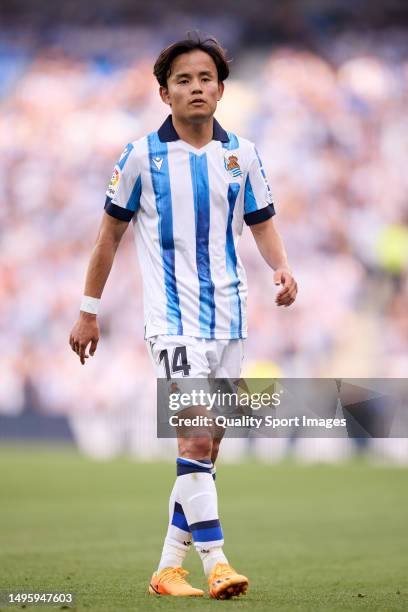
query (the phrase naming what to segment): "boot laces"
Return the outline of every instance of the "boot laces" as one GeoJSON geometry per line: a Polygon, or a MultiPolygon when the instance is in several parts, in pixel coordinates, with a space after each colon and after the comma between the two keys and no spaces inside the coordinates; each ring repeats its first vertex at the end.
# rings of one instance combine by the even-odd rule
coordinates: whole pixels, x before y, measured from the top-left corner
{"type": "Polygon", "coordinates": [[[164,579],[168,582],[183,584],[188,584],[184,577],[189,573],[181,567],[173,567],[175,568],[170,568],[163,573],[162,580],[164,579]]]}
{"type": "Polygon", "coordinates": [[[223,576],[228,575],[235,571],[229,564],[223,563],[218,563],[216,567],[215,568],[215,576],[219,577],[223,576]]]}

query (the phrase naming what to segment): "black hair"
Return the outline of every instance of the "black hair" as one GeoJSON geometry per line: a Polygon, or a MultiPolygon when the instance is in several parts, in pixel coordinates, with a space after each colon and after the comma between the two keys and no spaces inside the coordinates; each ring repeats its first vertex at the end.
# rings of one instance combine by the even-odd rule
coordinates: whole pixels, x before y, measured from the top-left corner
{"type": "Polygon", "coordinates": [[[229,76],[229,67],[226,52],[217,40],[213,37],[202,38],[198,33],[191,35],[189,32],[188,38],[174,43],[162,50],[155,63],[153,72],[160,86],[167,87],[167,80],[171,73],[171,69],[172,63],[177,56],[196,50],[201,50],[211,56],[215,63],[219,81],[223,81],[229,76]]]}

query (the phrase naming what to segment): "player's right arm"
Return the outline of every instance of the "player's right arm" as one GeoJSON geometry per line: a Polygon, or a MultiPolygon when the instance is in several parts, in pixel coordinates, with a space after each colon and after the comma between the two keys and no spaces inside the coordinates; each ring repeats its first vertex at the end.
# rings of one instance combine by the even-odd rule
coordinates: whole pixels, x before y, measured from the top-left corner
{"type": "MultiPolygon", "coordinates": [[[[84,295],[96,298],[101,298],[104,287],[109,276],[118,246],[129,222],[114,217],[105,213],[102,220],[96,242],[93,248],[88,267],[86,277],[84,295]]],[[[79,317],[72,330],[69,338],[69,342],[72,349],[79,357],[82,365],[89,356],[93,356],[96,350],[99,339],[99,327],[96,314],[80,311],[79,317]],[[85,352],[90,343],[89,355],[85,352]]]]}

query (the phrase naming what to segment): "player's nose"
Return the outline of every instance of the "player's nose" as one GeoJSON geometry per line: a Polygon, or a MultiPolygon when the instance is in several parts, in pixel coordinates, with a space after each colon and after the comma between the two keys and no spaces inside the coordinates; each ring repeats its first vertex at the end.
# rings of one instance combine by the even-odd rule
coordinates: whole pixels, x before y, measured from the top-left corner
{"type": "Polygon", "coordinates": [[[191,84],[192,88],[192,93],[196,94],[197,93],[202,93],[202,89],[200,81],[198,79],[193,81],[192,82],[191,84]]]}

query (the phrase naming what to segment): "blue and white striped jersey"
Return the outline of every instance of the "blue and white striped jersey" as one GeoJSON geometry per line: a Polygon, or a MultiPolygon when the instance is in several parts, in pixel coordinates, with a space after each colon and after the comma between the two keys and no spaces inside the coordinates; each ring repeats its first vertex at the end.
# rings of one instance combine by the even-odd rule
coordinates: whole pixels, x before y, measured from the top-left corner
{"type": "Polygon", "coordinates": [[[112,178],[108,188],[105,209],[108,214],[126,221],[133,220],[135,238],[143,280],[144,293],[145,338],[161,334],[172,335],[185,335],[210,339],[234,339],[247,337],[247,316],[246,311],[247,289],[246,275],[237,251],[237,245],[242,232],[244,220],[249,225],[261,222],[275,215],[271,194],[261,162],[255,147],[251,142],[226,131],[215,121],[212,141],[198,150],[179,138],[169,116],[159,130],[127,145],[114,169],[112,178]]]}

